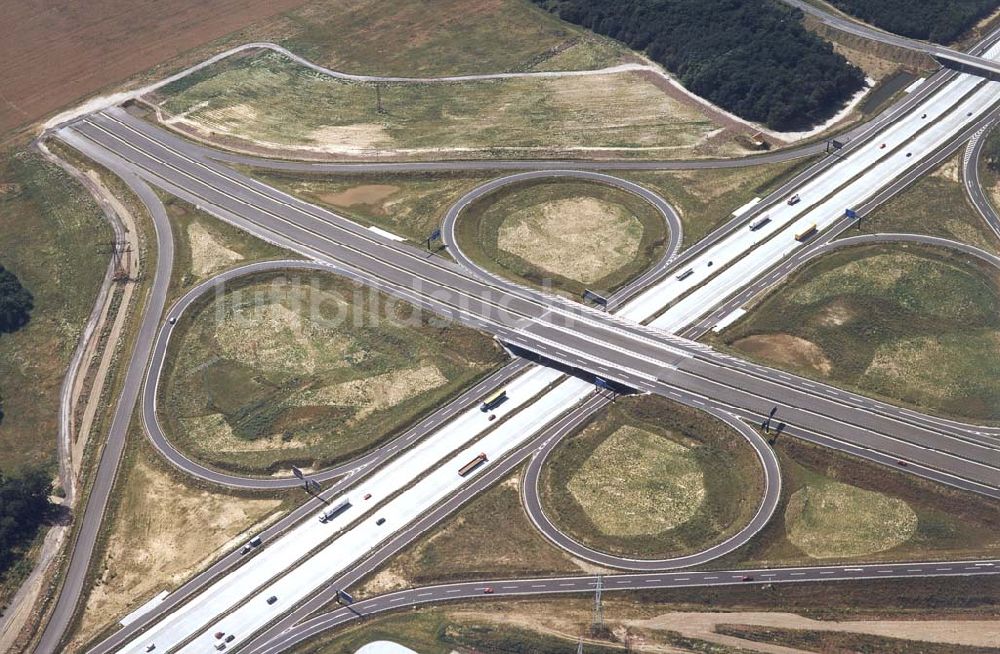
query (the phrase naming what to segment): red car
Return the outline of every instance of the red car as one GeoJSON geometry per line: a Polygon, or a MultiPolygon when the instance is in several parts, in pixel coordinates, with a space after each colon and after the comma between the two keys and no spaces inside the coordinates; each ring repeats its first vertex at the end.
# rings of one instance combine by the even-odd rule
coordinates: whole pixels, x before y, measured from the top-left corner
{"type": "Polygon", "coordinates": [[[371,498],[372,497],[371,493],[366,493],[363,498],[365,500],[367,500],[371,498]]]}
{"type": "Polygon", "coordinates": [[[224,637],[225,633],[220,631],[215,633],[214,636],[216,639],[220,639],[224,637]]]}
{"type": "Polygon", "coordinates": [[[753,576],[748,575],[745,575],[741,578],[743,582],[753,581],[753,576]]]}
{"type": "Polygon", "coordinates": [[[492,594],[495,592],[494,591],[493,587],[485,587],[483,591],[485,595],[486,594],[492,594]]]}
{"type": "Polygon", "coordinates": [[[886,144],[884,143],[880,145],[880,149],[884,149],[886,146],[886,144]]]}
{"type": "Polygon", "coordinates": [[[898,460],[897,463],[899,465],[904,467],[908,465],[907,462],[906,462],[902,460],[898,460]]]}
{"type": "Polygon", "coordinates": [[[490,414],[488,420],[491,421],[495,420],[496,416],[495,414],[490,414]]]}

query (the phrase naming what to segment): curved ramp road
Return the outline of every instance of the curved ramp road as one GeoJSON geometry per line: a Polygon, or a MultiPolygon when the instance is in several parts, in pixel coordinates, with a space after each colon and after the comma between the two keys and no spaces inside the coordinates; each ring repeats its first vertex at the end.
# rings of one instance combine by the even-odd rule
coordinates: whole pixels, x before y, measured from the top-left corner
{"type": "MultiPolygon", "coordinates": [[[[149,125],[136,132],[130,126],[136,120],[118,113],[91,118],[70,130],[122,155],[147,172],[155,182],[242,228],[323,261],[335,262],[342,268],[352,268],[377,287],[476,327],[488,329],[515,345],[637,388],[653,390],[649,383],[673,365],[677,372],[668,374],[671,384],[684,384],[686,389],[718,402],[720,391],[733,397],[722,409],[729,410],[735,404],[758,412],[765,403],[778,402],[810,409],[795,416],[815,430],[841,432],[842,438],[925,465],[913,469],[942,468],[959,477],[971,476],[981,483],[994,478],[995,471],[975,472],[992,459],[972,450],[961,455],[960,472],[947,461],[966,447],[961,441],[921,438],[921,431],[844,409],[842,399],[828,392],[804,398],[802,389],[784,389],[776,396],[762,397],[761,384],[747,385],[733,379],[734,369],[725,370],[726,380],[704,378],[718,376],[723,358],[716,356],[715,366],[698,365],[698,380],[690,376],[693,357],[712,358],[713,354],[702,346],[543,294],[509,293],[469,278],[463,269],[405,245],[376,238],[371,232],[337,215],[305,203],[230,170],[196,160],[192,162],[148,134],[149,125]],[[816,422],[817,411],[835,420],[816,422]],[[737,399],[733,392],[746,399],[748,392],[758,400],[737,399]]],[[[872,402],[871,407],[898,419],[902,412],[897,408],[872,402]]],[[[968,427],[967,431],[977,435],[984,428],[968,427]]]]}
{"type": "Polygon", "coordinates": [[[165,210],[154,191],[128,168],[119,166],[116,161],[104,160],[104,164],[124,181],[156,218],[156,263],[151,287],[133,350],[141,360],[138,365],[130,365],[126,370],[121,394],[115,409],[110,429],[82,515],[76,520],[77,530],[71,546],[72,555],[56,603],[43,632],[36,650],[41,653],[56,652],[75,613],[82,592],[124,448],[128,428],[140,389],[146,357],[162,316],[174,257],[172,233],[169,229],[165,210]]]}
{"type": "Polygon", "coordinates": [[[568,179],[593,182],[622,190],[641,198],[654,207],[663,218],[668,230],[668,240],[662,256],[658,262],[614,294],[609,299],[634,294],[662,276],[677,256],[683,239],[683,227],[679,216],[674,208],[659,195],[638,184],[610,175],[588,171],[570,170],[554,170],[550,171],[530,171],[507,176],[487,182],[464,195],[448,209],[442,222],[443,239],[453,257],[471,273],[495,286],[518,292],[527,290],[525,286],[511,281],[489,271],[472,261],[460,247],[455,229],[462,212],[471,204],[508,186],[528,181],[543,179],[568,179]]]}
{"type": "Polygon", "coordinates": [[[983,47],[980,43],[968,53],[962,52],[936,44],[904,37],[884,31],[854,19],[837,15],[805,0],[780,0],[786,4],[796,8],[827,25],[840,31],[867,39],[927,54],[946,66],[994,80],[1000,80],[1000,63],[981,56],[983,47]]]}
{"type": "MultiPolygon", "coordinates": [[[[1000,218],[993,219],[996,215],[991,204],[982,189],[977,167],[973,162],[980,156],[970,151],[982,148],[982,135],[995,124],[997,117],[995,113],[991,113],[969,126],[953,142],[883,189],[871,199],[855,209],[863,221],[870,212],[904,190],[945,161],[961,148],[966,139],[970,139],[964,155],[963,180],[970,199],[993,230],[1000,236],[1000,218]]],[[[794,253],[781,265],[759,277],[700,319],[679,332],[683,336],[693,339],[699,338],[734,311],[758,297],[781,281],[811,257],[811,252],[832,242],[855,225],[854,221],[845,217],[815,238],[805,247],[794,253]]],[[[992,428],[985,430],[1000,436],[1000,431],[992,428]]],[[[746,230],[745,222],[741,227],[746,230]]]]}
{"type": "Polygon", "coordinates": [[[733,535],[721,542],[696,553],[664,559],[641,559],[617,556],[588,547],[571,538],[554,525],[544,512],[539,491],[539,482],[542,470],[549,456],[558,445],[559,441],[550,441],[532,458],[522,481],[522,492],[525,509],[536,528],[555,545],[581,559],[600,565],[624,570],[647,571],[666,570],[701,565],[732,552],[744,545],[770,521],[779,503],[781,494],[781,478],[779,462],[776,455],[759,433],[731,414],[708,408],[707,413],[727,424],[742,435],[754,450],[761,464],[764,483],[764,493],[757,511],[750,522],[733,535]]]}
{"type": "Polygon", "coordinates": [[[987,191],[983,187],[979,168],[985,143],[989,137],[992,130],[997,126],[998,115],[993,115],[990,120],[981,126],[970,140],[963,156],[963,182],[969,199],[995,235],[1000,239],[1000,218],[987,191]]]}
{"type": "MultiPolygon", "coordinates": [[[[224,472],[201,464],[188,458],[170,443],[157,414],[157,399],[170,339],[174,325],[167,320],[161,327],[153,347],[151,362],[147,371],[142,400],[142,416],[146,432],[159,452],[177,468],[197,478],[235,488],[254,489],[292,488],[302,486],[302,482],[294,477],[255,477],[224,472]]],[[[376,465],[419,440],[451,419],[460,411],[474,405],[492,389],[510,379],[527,367],[527,362],[515,361],[487,377],[392,440],[362,455],[337,465],[311,473],[308,477],[318,482],[326,482],[360,469],[376,465]]],[[[268,272],[295,271],[314,271],[331,273],[351,277],[350,270],[339,270],[330,264],[304,261],[284,260],[259,262],[226,271],[193,287],[169,309],[168,316],[172,319],[180,319],[193,303],[205,295],[218,293],[226,284],[241,277],[268,272]]]]}

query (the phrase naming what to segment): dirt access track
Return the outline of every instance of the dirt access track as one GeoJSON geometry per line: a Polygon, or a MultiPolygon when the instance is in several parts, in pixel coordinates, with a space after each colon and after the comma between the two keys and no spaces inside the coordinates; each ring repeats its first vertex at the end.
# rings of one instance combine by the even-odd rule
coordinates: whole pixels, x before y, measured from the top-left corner
{"type": "Polygon", "coordinates": [[[263,19],[304,4],[306,0],[97,0],[87,2],[54,2],[43,0],[0,0],[0,61],[3,67],[0,73],[0,135],[40,119],[66,105],[170,59],[179,54],[263,19]]]}

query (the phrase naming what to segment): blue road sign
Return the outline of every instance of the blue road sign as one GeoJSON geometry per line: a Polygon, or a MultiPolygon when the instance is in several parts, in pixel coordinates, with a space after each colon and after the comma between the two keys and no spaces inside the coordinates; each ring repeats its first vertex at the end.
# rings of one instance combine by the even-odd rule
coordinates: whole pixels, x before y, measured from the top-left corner
{"type": "Polygon", "coordinates": [[[440,238],[441,234],[441,230],[439,229],[435,229],[430,235],[428,240],[432,241],[437,239],[440,238]]]}
{"type": "Polygon", "coordinates": [[[857,214],[856,210],[849,208],[845,210],[845,217],[853,219],[857,218],[857,214]]]}

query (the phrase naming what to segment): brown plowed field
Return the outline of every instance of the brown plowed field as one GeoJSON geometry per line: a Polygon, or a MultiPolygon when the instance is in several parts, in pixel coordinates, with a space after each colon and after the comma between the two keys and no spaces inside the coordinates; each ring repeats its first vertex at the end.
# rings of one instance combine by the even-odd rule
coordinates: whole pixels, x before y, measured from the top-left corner
{"type": "Polygon", "coordinates": [[[304,4],[304,0],[90,0],[86,2],[70,0],[0,0],[0,118],[0,134],[44,117],[76,100],[152,67],[190,49],[206,43],[260,20],[304,4]]]}

